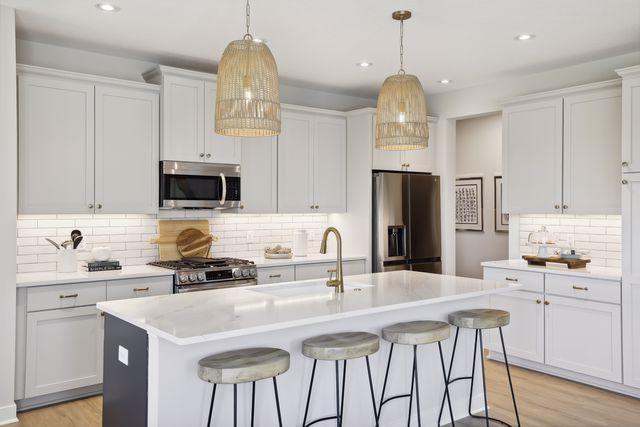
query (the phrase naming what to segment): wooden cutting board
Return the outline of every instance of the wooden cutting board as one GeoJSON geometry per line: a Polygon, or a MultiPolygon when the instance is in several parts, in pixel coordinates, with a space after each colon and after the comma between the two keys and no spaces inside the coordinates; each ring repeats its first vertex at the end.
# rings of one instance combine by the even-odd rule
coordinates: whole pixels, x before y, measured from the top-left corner
{"type": "MultiPolygon", "coordinates": [[[[182,258],[177,247],[176,241],[181,232],[187,229],[192,228],[200,231],[205,235],[211,235],[210,226],[208,220],[158,220],[158,238],[150,240],[159,246],[159,261],[178,260],[182,258]]],[[[216,241],[217,237],[212,237],[212,241],[216,241]]]]}
{"type": "Polygon", "coordinates": [[[524,255],[521,257],[526,260],[530,266],[531,265],[546,266],[546,262],[555,263],[559,263],[566,264],[569,269],[581,268],[585,268],[587,264],[591,262],[591,259],[568,259],[562,258],[558,256],[547,257],[543,257],[524,255]]]}
{"type": "Polygon", "coordinates": [[[188,228],[184,230],[177,236],[176,241],[177,250],[182,257],[208,257],[213,238],[211,234],[205,234],[200,230],[193,228],[188,228]]]}

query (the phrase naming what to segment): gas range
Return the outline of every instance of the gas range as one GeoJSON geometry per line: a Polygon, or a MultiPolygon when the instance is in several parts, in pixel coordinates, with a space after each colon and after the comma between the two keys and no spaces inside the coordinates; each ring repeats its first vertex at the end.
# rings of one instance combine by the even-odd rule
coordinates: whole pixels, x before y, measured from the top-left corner
{"type": "Polygon", "coordinates": [[[151,262],[150,265],[174,270],[174,293],[179,293],[212,289],[241,286],[257,285],[257,269],[253,262],[246,260],[231,258],[184,258],[180,260],[151,262]]]}

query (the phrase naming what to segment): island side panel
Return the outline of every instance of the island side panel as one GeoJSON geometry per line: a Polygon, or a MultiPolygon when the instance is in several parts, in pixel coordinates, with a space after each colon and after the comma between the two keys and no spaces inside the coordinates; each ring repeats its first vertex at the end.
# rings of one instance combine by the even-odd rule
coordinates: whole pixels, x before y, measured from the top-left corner
{"type": "Polygon", "coordinates": [[[105,313],[104,350],[103,419],[102,427],[143,427],[147,426],[147,412],[148,397],[147,393],[148,381],[148,341],[147,332],[120,319],[105,313]]]}
{"type": "MultiPolygon", "coordinates": [[[[150,360],[155,360],[150,369],[150,386],[154,384],[156,395],[150,388],[149,425],[164,427],[179,425],[206,426],[212,386],[197,377],[197,364],[199,359],[218,352],[255,346],[279,347],[291,353],[291,366],[288,372],[278,377],[278,382],[284,425],[301,425],[313,361],[301,355],[301,344],[304,339],[319,334],[343,331],[366,331],[379,334],[382,327],[396,322],[425,319],[446,321],[449,312],[464,309],[490,307],[487,295],[454,301],[335,320],[325,322],[191,345],[179,346],[157,337],[157,346],[150,345],[150,360]]],[[[420,346],[418,354],[423,425],[435,425],[444,388],[437,345],[420,346]]],[[[347,362],[344,425],[374,425],[374,420],[364,358],[347,362]]],[[[335,412],[335,378],[333,362],[318,362],[309,419],[330,415],[335,412]]],[[[407,393],[410,383],[412,349],[408,346],[396,346],[386,395],[407,393]]],[[[256,427],[277,425],[272,382],[268,380],[256,384],[256,427]]],[[[468,376],[471,372],[474,332],[461,329],[453,372],[453,376],[468,376]]],[[[213,425],[232,425],[233,408],[232,387],[222,385],[216,392],[213,420],[213,425]]],[[[371,357],[372,372],[377,402],[379,400],[390,345],[382,340],[380,351],[371,357]]],[[[451,388],[455,418],[466,417],[469,394],[469,381],[459,381],[451,388]]],[[[408,401],[385,405],[381,421],[381,425],[400,425],[406,422],[408,401]]],[[[238,421],[240,426],[249,425],[251,385],[241,385],[238,389],[238,421]]],[[[472,412],[483,409],[481,369],[477,365],[472,412]]],[[[442,344],[448,368],[455,330],[452,326],[450,339],[442,344]]],[[[449,422],[446,410],[442,422],[449,422]]]]}

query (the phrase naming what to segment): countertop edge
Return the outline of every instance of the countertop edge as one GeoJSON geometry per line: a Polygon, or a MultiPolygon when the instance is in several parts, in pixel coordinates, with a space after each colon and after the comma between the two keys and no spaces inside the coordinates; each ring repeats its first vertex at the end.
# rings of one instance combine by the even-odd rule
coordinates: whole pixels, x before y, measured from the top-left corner
{"type": "MultiPolygon", "coordinates": [[[[112,281],[139,278],[164,277],[173,276],[174,271],[166,269],[161,270],[144,272],[127,272],[120,269],[120,273],[106,272],[99,272],[87,273],[86,277],[55,278],[47,279],[19,280],[20,274],[38,274],[36,273],[17,273],[16,288],[23,288],[70,284],[98,282],[99,281],[112,281]]],[[[54,271],[50,274],[56,274],[54,271]]],[[[79,274],[77,273],[68,273],[71,274],[79,274]]]]}
{"type": "MultiPolygon", "coordinates": [[[[622,273],[617,271],[617,269],[611,268],[612,272],[611,273],[595,272],[587,270],[575,269],[567,269],[550,267],[536,266],[531,266],[519,260],[503,260],[499,261],[486,261],[481,263],[481,267],[497,268],[511,270],[529,271],[538,273],[562,275],[583,277],[601,280],[606,280],[618,282],[622,282],[622,273]],[[519,264],[506,264],[507,261],[517,262],[519,264]]],[[[601,267],[604,269],[609,269],[606,267],[601,267]]]]}

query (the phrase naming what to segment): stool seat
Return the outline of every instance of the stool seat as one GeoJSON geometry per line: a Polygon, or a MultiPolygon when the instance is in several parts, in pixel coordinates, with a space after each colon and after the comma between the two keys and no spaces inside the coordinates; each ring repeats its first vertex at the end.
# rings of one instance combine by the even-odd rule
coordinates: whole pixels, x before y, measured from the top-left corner
{"type": "Polygon", "coordinates": [[[205,381],[216,384],[234,384],[251,382],[274,377],[288,371],[290,364],[290,354],[286,351],[280,349],[263,347],[265,348],[248,348],[218,353],[201,359],[198,363],[198,376],[205,381]]]}
{"type": "Polygon", "coordinates": [[[306,356],[318,360],[344,360],[358,358],[370,355],[378,351],[379,347],[379,337],[375,334],[364,332],[343,332],[316,336],[305,340],[302,345],[302,353],[306,356]]]}
{"type": "Polygon", "coordinates": [[[449,323],[460,328],[475,329],[487,329],[503,327],[509,324],[510,320],[510,313],[506,311],[494,309],[471,309],[453,312],[448,315],[448,319],[449,323]]]}
{"type": "Polygon", "coordinates": [[[417,345],[428,344],[443,341],[450,337],[450,325],[446,322],[426,320],[427,321],[415,321],[398,323],[382,328],[382,337],[387,341],[393,343],[407,345],[417,345]]]}

